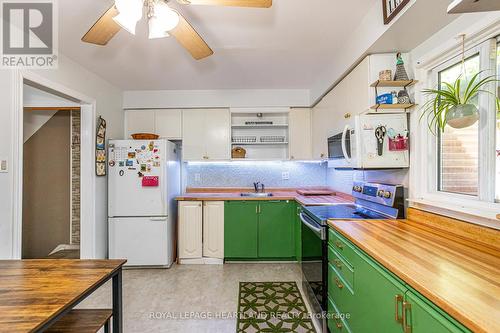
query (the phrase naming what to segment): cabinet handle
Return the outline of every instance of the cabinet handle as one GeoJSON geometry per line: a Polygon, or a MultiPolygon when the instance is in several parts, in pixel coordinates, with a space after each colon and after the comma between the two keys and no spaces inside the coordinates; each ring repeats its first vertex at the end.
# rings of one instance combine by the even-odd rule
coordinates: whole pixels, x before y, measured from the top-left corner
{"type": "Polygon", "coordinates": [[[335,244],[337,248],[342,249],[343,249],[343,245],[340,241],[336,241],[335,244]]]}
{"type": "Polygon", "coordinates": [[[256,214],[260,213],[259,212],[258,208],[259,206],[260,205],[256,205],[256,214]]]}
{"type": "Polygon", "coordinates": [[[325,156],[324,152],[323,154],[322,152],[320,155],[321,158],[324,158],[325,156]]]}
{"type": "Polygon", "coordinates": [[[403,296],[398,294],[399,295],[395,295],[395,321],[399,323],[402,323],[402,317],[399,316],[399,304],[402,303],[403,299],[403,296]]]}
{"type": "Polygon", "coordinates": [[[411,333],[412,331],[411,323],[410,325],[408,322],[408,312],[411,317],[411,304],[407,302],[403,302],[402,309],[402,325],[404,333],[411,333]]]}
{"type": "Polygon", "coordinates": [[[338,288],[341,289],[345,286],[340,282],[338,278],[335,278],[335,282],[338,288]]]}
{"type": "Polygon", "coordinates": [[[336,326],[340,331],[343,327],[342,323],[340,319],[337,321],[337,319],[335,319],[336,325],[336,326]]]}
{"type": "Polygon", "coordinates": [[[342,262],[338,259],[334,259],[334,263],[336,267],[341,269],[342,267],[342,262]]]}

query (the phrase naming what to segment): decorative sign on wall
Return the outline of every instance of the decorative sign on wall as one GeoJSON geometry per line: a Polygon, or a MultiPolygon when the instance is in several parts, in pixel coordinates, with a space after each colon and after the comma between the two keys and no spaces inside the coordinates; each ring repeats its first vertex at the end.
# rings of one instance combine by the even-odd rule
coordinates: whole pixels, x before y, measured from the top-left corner
{"type": "Polygon", "coordinates": [[[411,0],[382,0],[383,4],[384,25],[385,24],[389,24],[393,19],[410,1],[411,0]]]}
{"type": "Polygon", "coordinates": [[[106,121],[101,117],[99,116],[97,129],[96,134],[96,176],[106,176],[106,154],[105,145],[106,125],[106,121]]]}

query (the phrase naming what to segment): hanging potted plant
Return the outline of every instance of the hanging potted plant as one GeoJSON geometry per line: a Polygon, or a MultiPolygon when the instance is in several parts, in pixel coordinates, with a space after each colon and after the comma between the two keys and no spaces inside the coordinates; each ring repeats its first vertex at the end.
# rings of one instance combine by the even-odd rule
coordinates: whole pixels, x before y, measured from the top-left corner
{"type": "Polygon", "coordinates": [[[473,125],[479,118],[479,112],[478,108],[472,101],[481,93],[486,93],[495,96],[497,108],[500,111],[500,99],[493,93],[485,89],[488,84],[500,82],[494,74],[481,79],[481,74],[484,72],[479,72],[472,77],[468,82],[464,82],[461,75],[453,83],[443,82],[441,89],[426,89],[422,90],[423,95],[431,98],[422,106],[423,112],[421,118],[427,115],[429,129],[434,133],[436,129],[444,132],[446,125],[456,128],[464,128],[473,125]]]}

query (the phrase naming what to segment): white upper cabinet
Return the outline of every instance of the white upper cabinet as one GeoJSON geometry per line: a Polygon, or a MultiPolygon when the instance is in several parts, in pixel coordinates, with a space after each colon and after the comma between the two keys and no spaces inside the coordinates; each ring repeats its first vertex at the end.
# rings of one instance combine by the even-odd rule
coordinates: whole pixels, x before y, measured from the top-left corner
{"type": "Polygon", "coordinates": [[[178,140],[182,139],[182,110],[176,109],[163,109],[161,110],[127,110],[125,114],[126,122],[126,126],[125,130],[126,134],[126,138],[130,138],[133,133],[153,133],[158,135],[162,138],[173,140],[178,140]]]}
{"type": "Polygon", "coordinates": [[[157,134],[162,138],[173,140],[182,140],[182,110],[178,109],[166,109],[164,110],[155,110],[155,134],[157,134]]]}
{"type": "Polygon", "coordinates": [[[312,158],[312,152],[311,113],[311,109],[307,108],[296,108],[290,110],[289,117],[289,136],[290,158],[292,160],[308,160],[312,158]]]}
{"type": "Polygon", "coordinates": [[[126,112],[126,116],[126,128],[125,130],[127,139],[131,138],[131,135],[137,133],[155,133],[155,111],[151,110],[130,110],[126,112]]]}
{"type": "Polygon", "coordinates": [[[231,123],[230,114],[228,109],[191,109],[183,111],[182,131],[183,135],[183,161],[214,160],[228,160],[231,158],[230,153],[230,135],[231,123]]]}
{"type": "Polygon", "coordinates": [[[342,132],[343,128],[348,121],[349,118],[366,111],[370,106],[370,56],[368,56],[314,107],[312,113],[312,131],[313,159],[328,159],[328,146],[327,141],[329,137],[342,132]]]}

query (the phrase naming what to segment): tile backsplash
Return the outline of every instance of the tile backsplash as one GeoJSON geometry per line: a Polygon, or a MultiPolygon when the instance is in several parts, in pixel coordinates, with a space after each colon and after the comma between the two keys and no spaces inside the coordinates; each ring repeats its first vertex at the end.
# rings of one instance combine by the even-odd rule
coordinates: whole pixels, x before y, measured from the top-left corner
{"type": "Polygon", "coordinates": [[[259,182],[264,183],[266,187],[296,187],[319,186],[325,186],[327,181],[327,167],[326,163],[312,162],[290,162],[286,161],[280,162],[258,162],[243,161],[237,162],[204,163],[206,162],[195,163],[189,162],[184,164],[184,182],[187,187],[252,187],[254,182],[259,182]]]}

